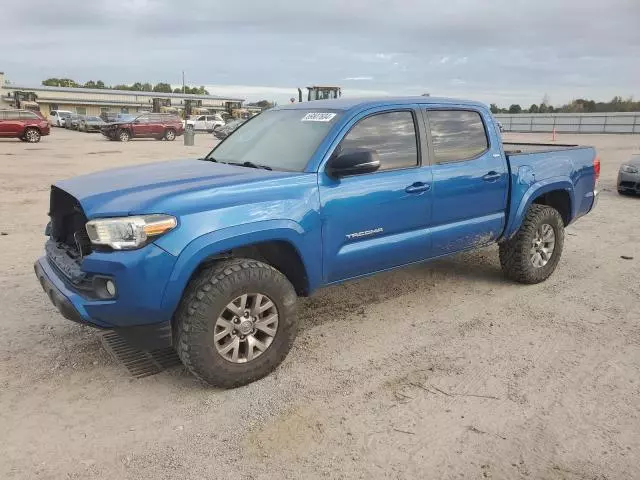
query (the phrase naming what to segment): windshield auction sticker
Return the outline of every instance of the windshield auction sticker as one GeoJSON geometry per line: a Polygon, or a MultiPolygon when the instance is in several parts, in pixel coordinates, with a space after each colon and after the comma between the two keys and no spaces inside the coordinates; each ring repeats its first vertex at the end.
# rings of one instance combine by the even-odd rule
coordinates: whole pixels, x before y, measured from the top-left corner
{"type": "Polygon", "coordinates": [[[322,112],[309,112],[300,120],[304,122],[306,121],[317,122],[330,122],[336,115],[336,113],[322,112]]]}

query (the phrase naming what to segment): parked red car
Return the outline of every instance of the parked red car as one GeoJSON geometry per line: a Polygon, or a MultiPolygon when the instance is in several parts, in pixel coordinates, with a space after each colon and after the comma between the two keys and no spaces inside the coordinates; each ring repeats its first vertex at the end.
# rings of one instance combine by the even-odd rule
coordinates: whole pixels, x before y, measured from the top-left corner
{"type": "Polygon", "coordinates": [[[28,110],[19,110],[13,109],[11,110],[0,110],[0,138],[18,138],[25,142],[35,143],[39,142],[42,136],[47,136],[50,132],[50,126],[47,120],[33,112],[28,110]]]}
{"type": "Polygon", "coordinates": [[[180,118],[176,115],[171,114],[153,113],[146,113],[135,116],[131,116],[127,118],[123,118],[102,128],[101,130],[102,134],[111,140],[116,140],[126,142],[133,138],[154,138],[158,140],[164,139],[172,142],[178,136],[184,134],[184,127],[180,118]]]}

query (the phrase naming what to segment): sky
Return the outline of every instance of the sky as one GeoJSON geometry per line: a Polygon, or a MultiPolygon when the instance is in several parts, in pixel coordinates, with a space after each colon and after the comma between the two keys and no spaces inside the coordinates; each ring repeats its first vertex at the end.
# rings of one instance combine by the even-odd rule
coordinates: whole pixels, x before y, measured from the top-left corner
{"type": "Polygon", "coordinates": [[[13,83],[36,84],[48,77],[68,77],[80,82],[100,79],[109,84],[141,82],[181,84],[183,70],[188,85],[206,85],[212,94],[257,100],[266,99],[284,103],[297,94],[296,88],[314,84],[341,85],[344,96],[430,94],[434,96],[462,97],[500,105],[540,103],[545,93],[555,106],[579,97],[607,101],[615,95],[640,97],[640,0],[323,0],[319,1],[289,0],[31,0],[12,3],[1,24],[0,68],[13,83]]]}

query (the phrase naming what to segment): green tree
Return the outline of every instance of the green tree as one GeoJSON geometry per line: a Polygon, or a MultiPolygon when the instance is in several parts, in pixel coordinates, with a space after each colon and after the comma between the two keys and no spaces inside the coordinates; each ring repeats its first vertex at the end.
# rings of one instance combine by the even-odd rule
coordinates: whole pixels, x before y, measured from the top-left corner
{"type": "Polygon", "coordinates": [[[113,87],[113,89],[118,90],[131,90],[131,88],[129,85],[125,84],[118,84],[113,87]]]}
{"type": "Polygon", "coordinates": [[[534,104],[532,104],[529,109],[529,113],[539,113],[539,109],[538,105],[534,104]]]}
{"type": "Polygon", "coordinates": [[[261,101],[250,103],[249,102],[248,106],[255,106],[259,107],[263,109],[267,109],[273,107],[274,105],[273,103],[268,101],[269,100],[259,100],[261,101]]]}
{"type": "Polygon", "coordinates": [[[85,88],[90,88],[94,89],[98,87],[96,87],[96,82],[92,81],[94,80],[90,80],[86,82],[85,83],[83,86],[85,88]]]}
{"type": "Polygon", "coordinates": [[[142,84],[141,89],[142,91],[149,92],[153,91],[153,87],[151,83],[145,82],[147,83],[142,84]]]}
{"type": "Polygon", "coordinates": [[[96,88],[100,89],[104,89],[106,88],[104,82],[102,80],[98,80],[96,83],[96,88]]]}
{"type": "Polygon", "coordinates": [[[166,93],[172,93],[172,89],[170,84],[166,83],[157,83],[153,88],[154,93],[155,92],[166,93]]]}
{"type": "Polygon", "coordinates": [[[512,114],[518,114],[522,112],[522,109],[520,105],[518,104],[512,104],[509,108],[508,112],[512,114]]]}
{"type": "Polygon", "coordinates": [[[498,107],[495,103],[491,103],[490,105],[490,109],[493,114],[495,114],[499,113],[500,109],[498,107]]]}

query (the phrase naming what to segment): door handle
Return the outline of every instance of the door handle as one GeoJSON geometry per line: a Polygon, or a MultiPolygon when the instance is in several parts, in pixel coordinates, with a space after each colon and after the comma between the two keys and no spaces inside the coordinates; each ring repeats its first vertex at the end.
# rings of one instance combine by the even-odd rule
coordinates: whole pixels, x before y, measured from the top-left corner
{"type": "Polygon", "coordinates": [[[484,181],[489,182],[494,182],[500,179],[501,175],[497,172],[493,171],[490,171],[482,177],[484,181]]]}
{"type": "Polygon", "coordinates": [[[429,184],[421,182],[415,182],[415,183],[405,188],[406,193],[419,193],[427,191],[431,188],[429,184]]]}

